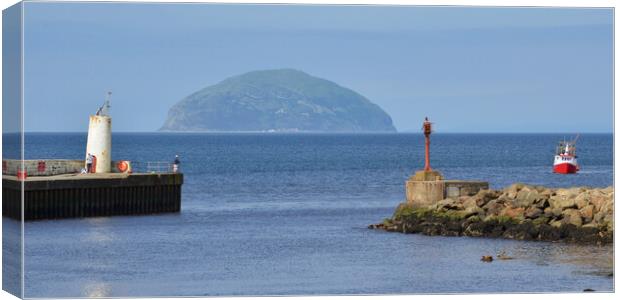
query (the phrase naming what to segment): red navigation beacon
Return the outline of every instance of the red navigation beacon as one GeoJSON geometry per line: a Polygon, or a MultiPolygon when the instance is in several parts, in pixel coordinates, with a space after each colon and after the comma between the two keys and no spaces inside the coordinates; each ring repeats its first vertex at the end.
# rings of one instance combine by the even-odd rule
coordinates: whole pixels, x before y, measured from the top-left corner
{"type": "Polygon", "coordinates": [[[432,124],[426,116],[422,128],[425,138],[425,165],[423,170],[418,171],[412,176],[412,180],[417,181],[432,181],[443,180],[443,177],[439,171],[433,170],[430,165],[430,136],[432,132],[432,124]]]}
{"type": "Polygon", "coordinates": [[[423,124],[423,130],[425,138],[425,164],[424,171],[431,171],[430,160],[430,135],[432,132],[432,124],[428,119],[428,117],[425,117],[425,120],[423,124]]]}

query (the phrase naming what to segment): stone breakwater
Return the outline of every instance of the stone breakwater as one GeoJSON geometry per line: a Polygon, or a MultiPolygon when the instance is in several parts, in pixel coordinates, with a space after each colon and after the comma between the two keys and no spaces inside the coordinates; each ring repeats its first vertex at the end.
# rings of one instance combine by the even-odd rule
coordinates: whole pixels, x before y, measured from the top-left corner
{"type": "Polygon", "coordinates": [[[430,235],[487,237],[499,237],[524,240],[561,241],[602,244],[613,242],[613,231],[614,191],[612,187],[602,188],[590,188],[582,187],[557,189],[520,184],[514,184],[502,190],[485,189],[472,196],[465,196],[443,199],[434,204],[422,207],[415,207],[408,203],[401,203],[396,209],[392,217],[379,224],[371,224],[368,228],[407,233],[419,233],[430,235]]]}

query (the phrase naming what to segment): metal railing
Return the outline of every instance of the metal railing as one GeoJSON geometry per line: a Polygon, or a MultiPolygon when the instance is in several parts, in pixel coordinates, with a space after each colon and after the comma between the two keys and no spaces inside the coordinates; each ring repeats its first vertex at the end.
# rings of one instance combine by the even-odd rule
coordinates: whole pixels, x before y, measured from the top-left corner
{"type": "MultiPolygon", "coordinates": [[[[3,166],[2,175],[8,175],[17,176],[18,171],[24,170],[27,176],[49,176],[61,174],[75,174],[80,173],[83,167],[81,163],[77,165],[73,164],[54,164],[50,163],[41,168],[38,165],[38,161],[27,161],[23,165],[20,163],[9,163],[3,160],[3,166]]],[[[180,171],[179,165],[175,165],[173,162],[156,161],[142,162],[130,161],[132,173],[172,173],[180,171]]],[[[116,165],[116,161],[114,161],[111,167],[111,172],[115,173],[119,172],[116,165]]]]}
{"type": "Polygon", "coordinates": [[[167,162],[158,161],[150,162],[137,162],[131,161],[133,173],[170,173],[174,172],[175,168],[173,163],[167,162]]]}

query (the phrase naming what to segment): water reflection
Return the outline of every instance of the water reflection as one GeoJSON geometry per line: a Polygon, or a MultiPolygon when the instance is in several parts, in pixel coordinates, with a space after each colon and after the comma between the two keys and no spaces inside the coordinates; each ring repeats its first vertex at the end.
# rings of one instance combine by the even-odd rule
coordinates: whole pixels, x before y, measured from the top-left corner
{"type": "Polygon", "coordinates": [[[568,264],[580,267],[580,269],[572,272],[587,275],[610,276],[613,272],[613,245],[603,245],[599,246],[593,245],[584,245],[564,243],[549,243],[544,242],[535,244],[529,243],[516,244],[500,251],[504,251],[511,257],[515,259],[522,259],[531,261],[540,266],[544,266],[562,264],[568,264]]]}
{"type": "Polygon", "coordinates": [[[91,298],[95,298],[108,297],[110,296],[110,285],[105,283],[99,282],[95,282],[93,283],[89,283],[85,285],[84,289],[83,296],[91,298]]]}
{"type": "Polygon", "coordinates": [[[86,219],[89,225],[88,227],[89,231],[86,237],[87,240],[99,243],[102,245],[111,243],[115,239],[115,235],[112,231],[110,225],[110,217],[98,217],[96,218],[92,218],[86,219]]]}
{"type": "MultiPolygon", "coordinates": [[[[109,247],[115,239],[115,233],[111,230],[109,217],[85,218],[87,225],[88,231],[85,237],[87,242],[92,244],[93,249],[105,249],[109,247]]],[[[93,298],[110,297],[111,288],[110,284],[102,281],[94,281],[85,284],[83,290],[83,296],[93,298]]],[[[103,277],[108,271],[109,257],[100,253],[92,253],[91,259],[87,261],[85,267],[94,271],[93,273],[94,277],[103,277]]]]}

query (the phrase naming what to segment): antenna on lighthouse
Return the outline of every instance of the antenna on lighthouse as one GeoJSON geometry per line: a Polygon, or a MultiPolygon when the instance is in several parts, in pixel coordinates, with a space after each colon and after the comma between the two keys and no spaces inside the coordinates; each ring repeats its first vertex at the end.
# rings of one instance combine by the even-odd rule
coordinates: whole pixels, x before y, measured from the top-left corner
{"type": "Polygon", "coordinates": [[[97,111],[96,115],[99,116],[109,116],[110,107],[110,99],[112,92],[110,91],[108,91],[106,97],[106,99],[104,103],[97,111]]]}

